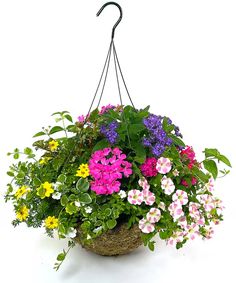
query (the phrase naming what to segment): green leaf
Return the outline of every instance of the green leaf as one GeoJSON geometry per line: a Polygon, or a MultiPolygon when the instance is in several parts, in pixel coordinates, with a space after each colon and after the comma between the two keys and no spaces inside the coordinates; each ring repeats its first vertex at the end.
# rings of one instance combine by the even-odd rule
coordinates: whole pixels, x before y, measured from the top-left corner
{"type": "Polygon", "coordinates": [[[154,251],[155,247],[154,243],[155,245],[155,242],[153,241],[149,241],[148,246],[148,248],[152,251],[154,251]]]}
{"type": "Polygon", "coordinates": [[[220,154],[218,150],[217,149],[207,148],[206,148],[204,152],[205,154],[205,156],[206,158],[211,157],[216,157],[217,158],[220,154]]]}
{"type": "Polygon", "coordinates": [[[106,208],[104,212],[104,214],[108,217],[111,215],[112,211],[110,208],[106,208]]]}
{"type": "Polygon", "coordinates": [[[73,121],[72,117],[68,114],[64,115],[64,117],[69,121],[73,123],[73,121]]]}
{"type": "Polygon", "coordinates": [[[136,135],[137,134],[146,128],[145,127],[143,124],[131,124],[128,129],[130,134],[132,135],[136,135]]]}
{"type": "Polygon", "coordinates": [[[65,258],[66,254],[64,253],[60,253],[57,257],[58,262],[59,261],[63,261],[65,258]]]}
{"type": "Polygon", "coordinates": [[[109,219],[106,223],[106,224],[108,228],[108,229],[112,229],[117,225],[117,221],[114,219],[109,219]]]}
{"type": "Polygon", "coordinates": [[[84,193],[79,196],[79,201],[82,203],[86,204],[90,204],[92,201],[92,199],[88,193],[84,193]]]}
{"type": "Polygon", "coordinates": [[[77,213],[77,208],[74,204],[73,201],[72,203],[68,203],[66,206],[66,212],[71,215],[77,213]]]}
{"type": "Polygon", "coordinates": [[[42,131],[41,131],[37,133],[32,137],[37,137],[41,136],[46,135],[46,133],[42,131]]]}
{"type": "Polygon", "coordinates": [[[180,146],[185,147],[185,143],[179,138],[175,136],[175,135],[170,133],[170,134],[167,135],[173,140],[174,144],[180,146]]]}
{"type": "Polygon", "coordinates": [[[228,158],[225,156],[221,154],[217,157],[218,160],[226,164],[227,166],[232,167],[230,162],[228,158]]]}
{"type": "Polygon", "coordinates": [[[164,240],[168,238],[169,236],[167,232],[168,231],[163,231],[165,230],[159,232],[159,234],[160,238],[164,240]]]}
{"type": "Polygon", "coordinates": [[[14,173],[10,171],[8,171],[7,174],[8,176],[13,177],[14,177],[14,173]]]}
{"type": "Polygon", "coordinates": [[[141,164],[144,163],[144,162],[146,158],[146,152],[144,146],[140,143],[138,143],[134,145],[134,150],[136,155],[134,159],[136,159],[134,160],[141,164]]]}
{"type": "Polygon", "coordinates": [[[99,141],[94,147],[92,151],[93,152],[97,151],[98,150],[105,149],[103,148],[109,147],[109,142],[105,139],[103,139],[99,141]]]}
{"type": "Polygon", "coordinates": [[[99,113],[99,111],[96,107],[96,109],[92,111],[89,117],[89,121],[94,122],[96,120],[97,120],[99,113]]]}
{"type": "Polygon", "coordinates": [[[68,203],[68,199],[66,195],[64,195],[62,196],[60,201],[62,206],[66,206],[68,203]]]}
{"type": "Polygon", "coordinates": [[[216,179],[218,174],[218,169],[216,164],[215,161],[211,160],[207,160],[207,159],[203,161],[204,168],[209,172],[211,173],[214,179],[216,179]]]}
{"type": "Polygon", "coordinates": [[[19,159],[19,153],[15,153],[13,156],[14,159],[19,159]]]}
{"type": "Polygon", "coordinates": [[[62,127],[58,126],[53,126],[55,127],[51,128],[50,132],[49,130],[49,135],[53,134],[57,132],[64,131],[64,129],[62,127]]]}
{"type": "Polygon", "coordinates": [[[19,179],[23,179],[25,177],[25,173],[22,171],[20,171],[17,175],[16,177],[19,179]]]}
{"type": "Polygon", "coordinates": [[[76,185],[77,190],[79,190],[81,192],[87,192],[90,186],[90,185],[87,179],[80,178],[77,182],[76,185]]]}
{"type": "Polygon", "coordinates": [[[57,181],[61,183],[67,182],[66,181],[66,176],[63,174],[62,174],[58,176],[57,181]]]}
{"type": "Polygon", "coordinates": [[[40,186],[41,182],[40,179],[36,178],[34,178],[33,181],[34,186],[40,186]]]}
{"type": "Polygon", "coordinates": [[[28,147],[27,146],[24,150],[24,153],[27,155],[31,155],[32,153],[32,149],[28,147]]]}
{"type": "Polygon", "coordinates": [[[208,182],[209,178],[209,177],[195,166],[193,166],[192,171],[196,177],[197,177],[202,181],[205,183],[208,182]]]}

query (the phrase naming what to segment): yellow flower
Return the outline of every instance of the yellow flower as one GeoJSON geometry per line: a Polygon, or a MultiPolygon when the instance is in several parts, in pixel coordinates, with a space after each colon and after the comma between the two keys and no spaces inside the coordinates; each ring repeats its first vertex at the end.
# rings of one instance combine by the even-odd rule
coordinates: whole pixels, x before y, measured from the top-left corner
{"type": "Polygon", "coordinates": [[[45,222],[45,227],[49,229],[53,229],[58,227],[58,219],[54,217],[56,216],[49,216],[45,219],[44,224],[45,222]]]}
{"type": "Polygon", "coordinates": [[[27,220],[25,219],[28,217],[29,213],[29,209],[25,206],[21,207],[17,212],[16,215],[17,219],[19,219],[21,221],[27,220]]]}
{"type": "Polygon", "coordinates": [[[79,167],[79,168],[76,173],[76,176],[80,177],[85,178],[89,176],[89,169],[88,164],[81,164],[79,167]]]}
{"type": "Polygon", "coordinates": [[[40,165],[48,164],[46,163],[51,159],[53,158],[50,157],[46,157],[42,158],[39,162],[40,165]]]}
{"type": "Polygon", "coordinates": [[[55,151],[59,145],[59,143],[57,141],[53,140],[51,140],[48,144],[49,148],[51,151],[55,151]]]}
{"type": "Polygon", "coordinates": [[[41,197],[41,199],[44,199],[46,197],[50,197],[50,196],[54,191],[53,187],[51,186],[53,185],[48,182],[44,182],[38,189],[37,187],[37,195],[41,197]]]}
{"type": "Polygon", "coordinates": [[[21,198],[22,196],[26,194],[30,191],[28,187],[27,186],[23,186],[21,187],[16,191],[15,196],[17,199],[21,198]]]}

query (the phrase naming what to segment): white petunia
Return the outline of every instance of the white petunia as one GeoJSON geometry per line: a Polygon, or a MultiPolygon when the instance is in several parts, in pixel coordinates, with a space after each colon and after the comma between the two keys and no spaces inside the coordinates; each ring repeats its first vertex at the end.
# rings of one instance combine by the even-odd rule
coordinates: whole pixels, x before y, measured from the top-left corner
{"type": "Polygon", "coordinates": [[[127,195],[125,191],[124,190],[120,190],[118,194],[119,195],[121,199],[125,198],[127,195]]]}
{"type": "Polygon", "coordinates": [[[88,207],[85,207],[85,212],[89,214],[92,212],[92,208],[90,206],[86,206],[88,207]]]}
{"type": "Polygon", "coordinates": [[[56,200],[60,200],[61,196],[61,193],[60,192],[56,192],[52,194],[52,198],[56,200]]]}

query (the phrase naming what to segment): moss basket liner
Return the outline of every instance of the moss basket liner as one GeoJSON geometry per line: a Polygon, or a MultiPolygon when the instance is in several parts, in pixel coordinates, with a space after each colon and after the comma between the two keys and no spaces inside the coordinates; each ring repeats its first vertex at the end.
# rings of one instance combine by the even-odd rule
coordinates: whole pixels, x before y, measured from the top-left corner
{"type": "Polygon", "coordinates": [[[137,224],[134,224],[129,230],[127,227],[127,223],[121,223],[115,227],[115,228],[104,233],[89,243],[82,243],[81,238],[81,231],[79,227],[77,230],[78,232],[75,241],[79,243],[82,247],[97,254],[105,256],[110,256],[126,254],[131,252],[143,244],[141,237],[141,232],[137,224]]]}

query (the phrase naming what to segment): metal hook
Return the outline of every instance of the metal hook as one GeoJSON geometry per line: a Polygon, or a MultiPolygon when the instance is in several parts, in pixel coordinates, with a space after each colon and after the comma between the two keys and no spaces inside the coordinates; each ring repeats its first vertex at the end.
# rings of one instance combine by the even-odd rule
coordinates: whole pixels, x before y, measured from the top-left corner
{"type": "Polygon", "coordinates": [[[118,7],[120,12],[120,16],[119,18],[113,27],[112,31],[112,35],[111,36],[112,40],[113,40],[115,32],[115,30],[118,25],[121,21],[123,14],[121,6],[118,3],[114,2],[108,2],[104,4],[97,13],[96,16],[99,16],[105,7],[109,5],[114,5],[118,7]]]}

